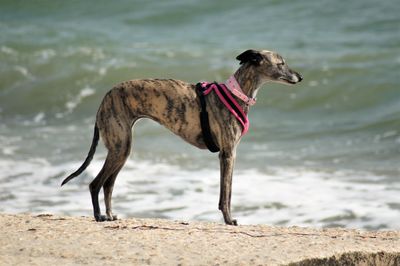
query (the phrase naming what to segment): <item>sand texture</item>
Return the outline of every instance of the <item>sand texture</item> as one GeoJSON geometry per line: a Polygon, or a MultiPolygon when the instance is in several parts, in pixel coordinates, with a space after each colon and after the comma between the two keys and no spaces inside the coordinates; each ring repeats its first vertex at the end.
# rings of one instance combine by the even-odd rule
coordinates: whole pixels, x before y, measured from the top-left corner
{"type": "Polygon", "coordinates": [[[0,265],[78,265],[82,264],[95,265],[400,265],[400,232],[394,231],[374,232],[340,229],[317,229],[294,227],[274,227],[262,225],[244,226],[227,226],[220,224],[204,222],[187,222],[152,219],[127,219],[111,222],[97,223],[87,217],[63,217],[46,214],[39,215],[21,214],[16,215],[0,214],[0,265]]]}

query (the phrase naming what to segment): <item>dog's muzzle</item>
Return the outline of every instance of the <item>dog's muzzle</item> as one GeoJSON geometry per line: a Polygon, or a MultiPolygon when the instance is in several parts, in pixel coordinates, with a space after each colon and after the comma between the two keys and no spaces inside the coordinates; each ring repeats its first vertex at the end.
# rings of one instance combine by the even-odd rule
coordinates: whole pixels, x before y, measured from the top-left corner
{"type": "Polygon", "coordinates": [[[286,82],[291,84],[295,84],[302,81],[303,79],[302,75],[296,72],[294,72],[288,77],[281,77],[280,79],[286,82]]]}

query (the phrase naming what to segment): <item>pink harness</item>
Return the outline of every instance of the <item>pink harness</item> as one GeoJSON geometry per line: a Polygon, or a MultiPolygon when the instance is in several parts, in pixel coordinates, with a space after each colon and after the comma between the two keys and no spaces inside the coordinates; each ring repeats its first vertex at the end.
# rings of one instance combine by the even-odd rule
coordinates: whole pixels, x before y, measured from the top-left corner
{"type": "Polygon", "coordinates": [[[246,96],[241,89],[240,86],[233,75],[224,83],[217,84],[215,83],[201,82],[201,86],[203,89],[203,95],[208,95],[213,89],[221,101],[225,106],[235,117],[240,123],[243,127],[242,132],[242,136],[247,133],[250,125],[248,118],[244,111],[231,94],[233,94],[243,101],[248,105],[255,105],[256,99],[246,96]]]}
{"type": "Polygon", "coordinates": [[[251,106],[255,104],[257,99],[249,97],[243,92],[234,75],[232,75],[225,83],[226,86],[232,93],[233,94],[246,103],[246,104],[251,106]]]}

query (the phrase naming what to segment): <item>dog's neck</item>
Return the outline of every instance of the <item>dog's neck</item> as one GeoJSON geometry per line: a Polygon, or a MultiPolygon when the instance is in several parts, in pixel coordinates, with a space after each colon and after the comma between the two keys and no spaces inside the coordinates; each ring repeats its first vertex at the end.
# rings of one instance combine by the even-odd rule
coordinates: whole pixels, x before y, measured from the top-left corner
{"type": "MultiPolygon", "coordinates": [[[[247,66],[247,63],[246,65],[242,65],[234,74],[234,78],[235,77],[243,92],[249,97],[256,98],[257,93],[259,88],[261,87],[262,83],[261,79],[256,74],[252,68],[247,66]]],[[[245,112],[247,113],[249,109],[249,106],[245,103],[241,101],[240,100],[240,104],[245,112]]]]}

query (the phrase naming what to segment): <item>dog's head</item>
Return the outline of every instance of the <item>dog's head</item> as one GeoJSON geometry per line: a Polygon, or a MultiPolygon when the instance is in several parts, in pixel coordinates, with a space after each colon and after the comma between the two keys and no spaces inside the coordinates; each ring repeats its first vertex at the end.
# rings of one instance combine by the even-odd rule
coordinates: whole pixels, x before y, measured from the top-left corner
{"type": "Polygon", "coordinates": [[[269,81],[286,84],[295,84],[302,81],[303,77],[297,72],[289,68],[284,59],[277,53],[265,50],[260,51],[254,50],[247,50],[236,57],[236,59],[240,61],[240,64],[244,64],[249,67],[252,67],[256,74],[260,77],[263,82],[269,81]]]}

